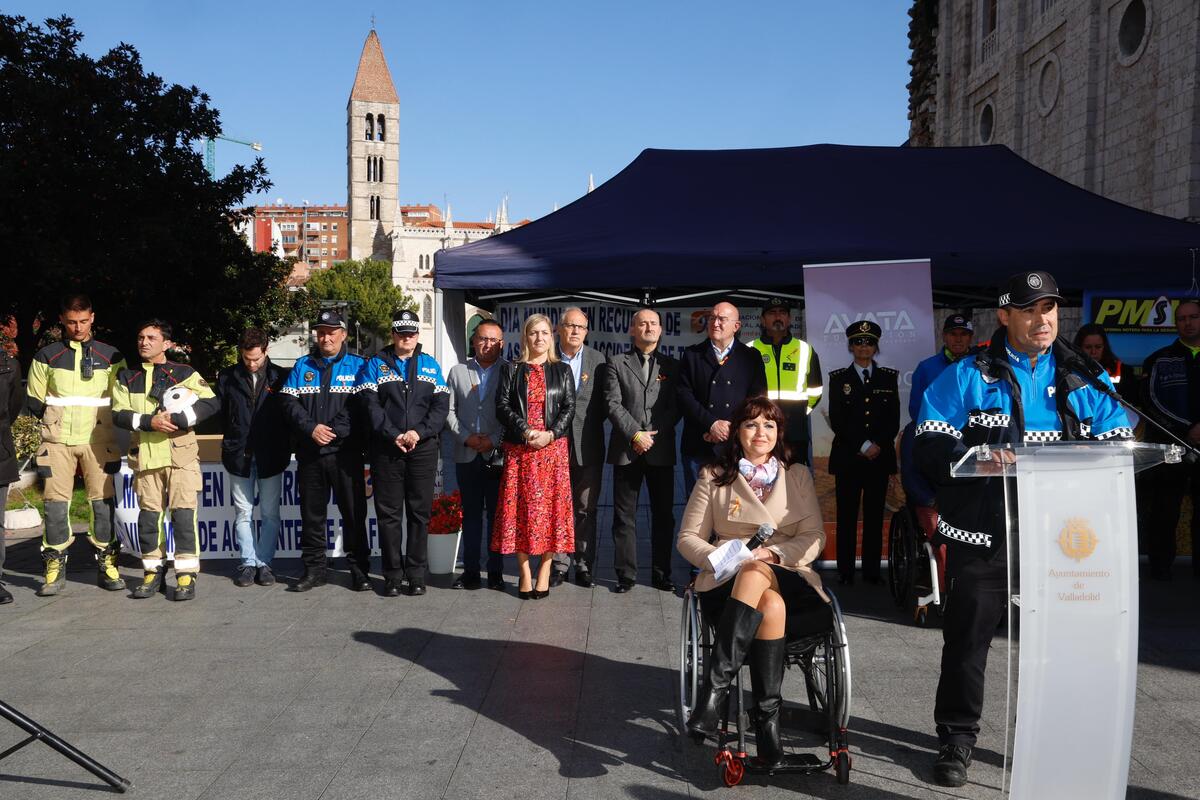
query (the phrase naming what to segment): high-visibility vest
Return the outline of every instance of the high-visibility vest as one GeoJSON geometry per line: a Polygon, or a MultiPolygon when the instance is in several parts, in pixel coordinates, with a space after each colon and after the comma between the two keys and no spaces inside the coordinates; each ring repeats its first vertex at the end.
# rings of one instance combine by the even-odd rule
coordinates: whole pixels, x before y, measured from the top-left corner
{"type": "Polygon", "coordinates": [[[792,337],[780,347],[778,360],[776,360],[773,344],[760,338],[753,341],[753,345],[762,357],[767,380],[768,397],[773,400],[787,402],[807,402],[810,411],[820,399],[823,389],[820,385],[811,387],[807,386],[807,381],[812,348],[808,343],[798,338],[792,337]]]}

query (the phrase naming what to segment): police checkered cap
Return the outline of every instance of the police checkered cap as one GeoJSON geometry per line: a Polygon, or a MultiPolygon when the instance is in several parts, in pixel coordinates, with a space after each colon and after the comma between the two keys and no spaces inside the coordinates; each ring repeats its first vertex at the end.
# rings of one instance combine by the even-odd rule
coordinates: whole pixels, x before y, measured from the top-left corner
{"type": "Polygon", "coordinates": [[[998,306],[1003,307],[1010,306],[1025,307],[1049,297],[1062,303],[1063,300],[1054,277],[1046,271],[1024,271],[1011,276],[1004,285],[998,299],[998,306]]]}
{"type": "Polygon", "coordinates": [[[407,309],[403,309],[393,314],[391,328],[394,333],[412,333],[419,332],[420,327],[420,323],[419,319],[415,313],[407,309]]]}

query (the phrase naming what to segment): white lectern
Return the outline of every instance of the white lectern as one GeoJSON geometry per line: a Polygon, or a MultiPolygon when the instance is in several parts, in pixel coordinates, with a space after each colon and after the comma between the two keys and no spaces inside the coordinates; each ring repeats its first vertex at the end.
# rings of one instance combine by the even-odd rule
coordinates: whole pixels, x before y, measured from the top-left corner
{"type": "Polygon", "coordinates": [[[1179,462],[1183,451],[1177,446],[1123,442],[1070,442],[974,449],[951,468],[953,477],[1012,477],[1004,482],[1008,520],[1011,654],[1011,606],[1019,607],[1020,642],[1015,732],[1010,714],[1006,723],[1006,757],[1011,733],[1013,744],[1009,796],[1018,800],[1036,798],[1122,799],[1126,794],[1136,690],[1138,630],[1138,561],[1134,473],[1158,464],[1179,462]],[[1013,591],[1019,575],[1020,593],[1013,591]],[[1013,550],[1019,557],[1014,571],[1013,550]]]}

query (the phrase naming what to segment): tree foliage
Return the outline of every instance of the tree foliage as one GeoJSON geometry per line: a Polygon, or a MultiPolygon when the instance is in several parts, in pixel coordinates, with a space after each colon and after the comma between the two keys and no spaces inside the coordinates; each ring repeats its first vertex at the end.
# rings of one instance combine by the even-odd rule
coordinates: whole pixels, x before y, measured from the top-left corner
{"type": "Polygon", "coordinates": [[[246,324],[275,329],[312,313],[307,295],[285,288],[291,265],[269,253],[253,253],[233,227],[248,212],[239,210],[248,195],[267,190],[271,185],[261,159],[212,181],[204,167],[198,144],[221,133],[220,115],[200,89],[171,84],[144,70],[136,48],[122,43],[95,60],[77,49],[83,36],[68,16],[48,20],[40,27],[20,17],[0,15],[0,237],[8,246],[0,312],[14,315],[20,356],[27,364],[43,334],[57,321],[59,298],[69,291],[86,291],[96,307],[97,335],[131,354],[138,321],[156,315],[174,323],[178,343],[188,346],[194,365],[211,375],[246,324]]]}
{"type": "Polygon", "coordinates": [[[364,329],[385,340],[389,339],[391,318],[395,311],[405,308],[417,310],[413,298],[392,282],[391,265],[383,260],[344,260],[327,269],[313,271],[306,285],[308,291],[316,300],[350,303],[350,320],[357,320],[364,329]]]}

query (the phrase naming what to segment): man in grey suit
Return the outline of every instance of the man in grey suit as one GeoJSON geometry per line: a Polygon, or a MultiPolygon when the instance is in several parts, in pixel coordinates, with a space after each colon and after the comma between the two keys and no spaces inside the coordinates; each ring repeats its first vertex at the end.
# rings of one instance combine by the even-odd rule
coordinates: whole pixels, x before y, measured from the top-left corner
{"type": "Polygon", "coordinates": [[[608,463],[613,464],[613,535],[618,594],[629,591],[636,581],[636,516],[638,499],[644,481],[650,498],[651,523],[652,586],[663,591],[675,591],[670,575],[675,524],[673,512],[674,468],[676,461],[674,428],[677,420],[676,390],[679,374],[679,361],[656,352],[662,331],[659,313],[644,308],[634,315],[631,325],[632,347],[628,353],[609,357],[603,388],[612,431],[608,451],[608,463]]]}
{"type": "MultiPolygon", "coordinates": [[[[575,514],[575,582],[581,586],[589,587],[593,585],[592,571],[596,545],[596,515],[604,464],[603,424],[607,414],[602,390],[598,388],[605,366],[604,356],[598,351],[585,345],[589,321],[581,309],[572,307],[565,310],[558,324],[558,339],[560,359],[571,368],[576,386],[575,409],[570,436],[570,475],[575,514]]],[[[564,553],[555,555],[555,564],[550,586],[562,584],[570,565],[571,555],[564,553]]]]}
{"type": "Polygon", "coordinates": [[[488,589],[504,590],[502,555],[490,550],[492,523],[495,515],[501,471],[499,465],[501,430],[495,411],[495,394],[499,379],[499,365],[503,342],[502,328],[494,320],[483,320],[477,326],[471,338],[475,356],[451,369],[447,381],[450,391],[450,406],[446,426],[453,436],[456,475],[462,498],[463,516],[463,571],[451,588],[473,590],[481,587],[480,560],[482,547],[488,547],[488,589]],[[487,540],[483,540],[484,516],[487,522],[487,540]]]}

